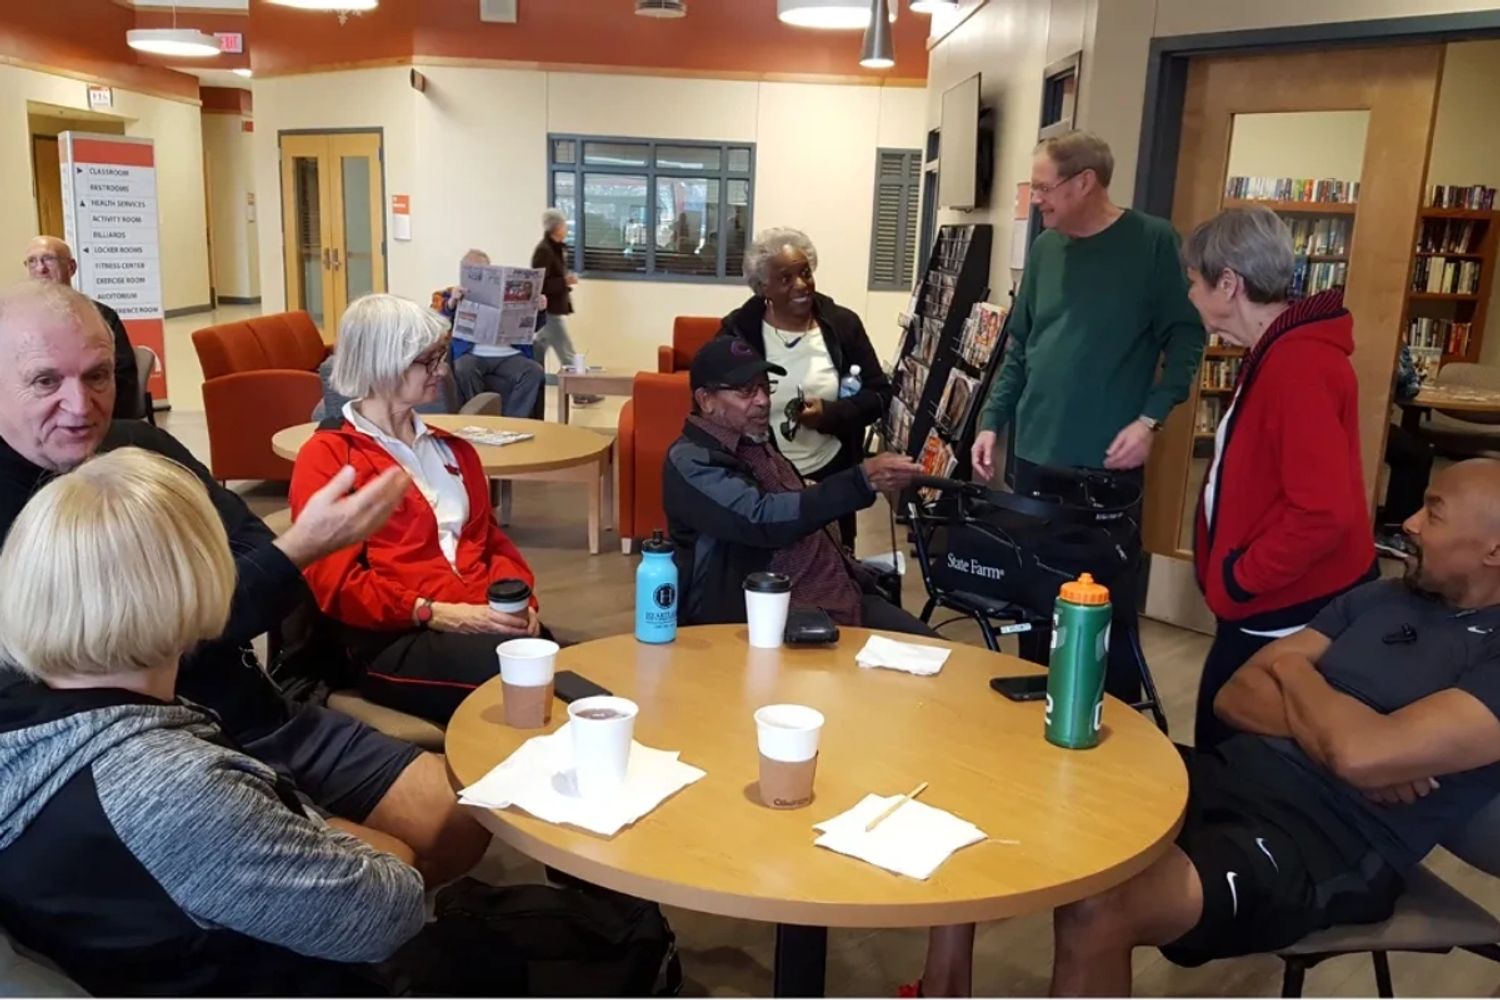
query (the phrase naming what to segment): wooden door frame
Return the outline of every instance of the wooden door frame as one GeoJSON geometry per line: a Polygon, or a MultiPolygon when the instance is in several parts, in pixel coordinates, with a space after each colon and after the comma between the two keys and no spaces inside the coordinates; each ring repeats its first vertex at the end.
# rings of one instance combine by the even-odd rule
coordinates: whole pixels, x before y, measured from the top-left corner
{"type": "MultiPolygon", "coordinates": [[[[327,136],[361,134],[374,135],[378,144],[379,192],[378,207],[381,254],[381,278],[385,287],[389,289],[389,261],[384,211],[387,189],[385,171],[384,144],[384,128],[380,126],[361,127],[286,129],[278,130],[277,137],[281,238],[279,243],[283,257],[284,290],[283,295],[284,308],[292,308],[289,297],[291,262],[286,258],[287,232],[293,218],[292,203],[288,200],[287,179],[283,151],[287,138],[303,136],[327,136]]],[[[336,329],[324,330],[325,337],[330,343],[336,338],[336,329]]],[[[325,314],[333,307],[330,296],[325,303],[325,314]]]]}
{"type": "Polygon", "coordinates": [[[1188,68],[1193,56],[1256,54],[1342,47],[1375,47],[1388,44],[1439,43],[1500,38],[1500,10],[1338,22],[1152,38],[1150,42],[1143,114],[1139,145],[1133,208],[1170,219],[1173,207],[1188,68]]]}

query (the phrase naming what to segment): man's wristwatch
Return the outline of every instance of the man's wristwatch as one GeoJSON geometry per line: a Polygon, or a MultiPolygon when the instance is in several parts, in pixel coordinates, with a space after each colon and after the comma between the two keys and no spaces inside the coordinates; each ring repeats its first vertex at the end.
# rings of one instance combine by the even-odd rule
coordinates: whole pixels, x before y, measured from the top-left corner
{"type": "Polygon", "coordinates": [[[1141,422],[1153,433],[1159,432],[1162,428],[1164,422],[1143,414],[1137,418],[1141,422]]]}
{"type": "Polygon", "coordinates": [[[433,600],[429,598],[420,598],[413,611],[413,619],[419,628],[428,628],[433,618],[433,600]]]}

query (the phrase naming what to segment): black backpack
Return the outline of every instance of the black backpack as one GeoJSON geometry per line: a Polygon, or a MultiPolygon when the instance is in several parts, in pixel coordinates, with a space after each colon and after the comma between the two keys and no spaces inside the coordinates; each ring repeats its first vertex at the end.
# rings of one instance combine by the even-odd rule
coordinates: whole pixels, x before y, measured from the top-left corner
{"type": "Polygon", "coordinates": [[[409,988],[415,994],[461,996],[633,997],[678,996],[683,979],[674,935],[658,905],[594,886],[517,885],[494,887],[466,878],[443,889],[436,898],[436,920],[402,950],[397,963],[410,978],[409,988]]]}

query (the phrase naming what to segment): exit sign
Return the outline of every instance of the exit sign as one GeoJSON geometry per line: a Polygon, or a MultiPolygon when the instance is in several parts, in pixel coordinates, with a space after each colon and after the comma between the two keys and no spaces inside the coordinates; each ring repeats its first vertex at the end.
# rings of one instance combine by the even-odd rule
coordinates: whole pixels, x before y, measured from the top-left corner
{"type": "Polygon", "coordinates": [[[113,108],[113,95],[111,87],[91,84],[87,89],[88,103],[90,110],[101,110],[113,108]]]}
{"type": "Polygon", "coordinates": [[[242,33],[234,32],[217,32],[213,35],[219,43],[222,52],[226,54],[241,54],[244,50],[242,33]]]}

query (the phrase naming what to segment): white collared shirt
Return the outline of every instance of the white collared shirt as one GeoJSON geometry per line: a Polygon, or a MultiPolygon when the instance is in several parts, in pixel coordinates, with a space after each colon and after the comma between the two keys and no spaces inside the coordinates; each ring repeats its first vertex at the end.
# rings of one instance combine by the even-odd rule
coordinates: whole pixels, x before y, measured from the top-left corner
{"type": "Polygon", "coordinates": [[[411,478],[431,507],[437,525],[440,547],[446,559],[456,570],[456,556],[458,541],[469,513],[468,496],[457,461],[450,448],[429,430],[418,414],[413,414],[416,435],[414,448],[391,437],[357,411],[354,400],[343,407],[343,415],[352,427],[376,441],[389,453],[411,478]]]}

